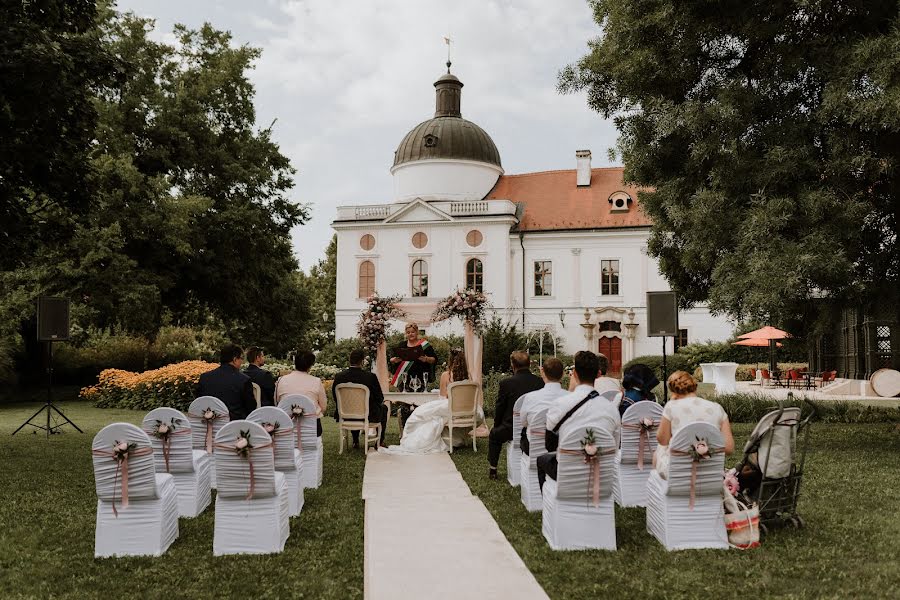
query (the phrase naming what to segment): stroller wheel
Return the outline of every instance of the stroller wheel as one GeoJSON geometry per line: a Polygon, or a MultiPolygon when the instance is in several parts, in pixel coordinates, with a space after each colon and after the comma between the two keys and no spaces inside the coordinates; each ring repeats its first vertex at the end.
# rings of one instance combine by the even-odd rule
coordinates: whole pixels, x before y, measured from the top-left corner
{"type": "Polygon", "coordinates": [[[799,515],[795,515],[792,519],[792,521],[795,527],[799,529],[805,528],[805,521],[799,515]]]}
{"type": "Polygon", "coordinates": [[[764,536],[768,534],[768,529],[765,524],[761,523],[759,525],[760,534],[764,536]]]}

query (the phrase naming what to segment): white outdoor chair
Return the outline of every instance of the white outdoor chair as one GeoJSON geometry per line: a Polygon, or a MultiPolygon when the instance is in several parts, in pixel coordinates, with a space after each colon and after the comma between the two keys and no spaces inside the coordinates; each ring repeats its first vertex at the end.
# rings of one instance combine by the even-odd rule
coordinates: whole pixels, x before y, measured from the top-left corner
{"type": "Polygon", "coordinates": [[[520,412],[523,401],[524,395],[518,398],[513,407],[513,436],[512,440],[507,447],[507,475],[508,481],[512,487],[519,487],[521,478],[521,460],[522,454],[520,446],[520,437],[522,426],[520,412]]]}
{"type": "Polygon", "coordinates": [[[304,488],[317,489],[322,484],[323,478],[324,449],[322,439],[317,433],[318,412],[319,407],[313,400],[303,395],[297,394],[283,397],[277,407],[285,412],[293,419],[295,429],[294,444],[297,449],[302,455],[301,482],[304,488]],[[299,415],[294,414],[293,409],[295,405],[303,412],[299,415]]]}
{"type": "Polygon", "coordinates": [[[213,551],[215,556],[230,554],[260,554],[281,552],[289,535],[289,505],[288,490],[283,473],[276,471],[270,436],[261,425],[245,420],[231,421],[223,427],[216,436],[216,454],[218,485],[216,500],[213,551]],[[235,444],[242,431],[248,432],[253,448],[246,457],[240,455],[234,450],[235,444]]]}
{"type": "Polygon", "coordinates": [[[191,424],[192,436],[192,448],[206,451],[210,457],[210,480],[212,489],[216,489],[216,464],[214,458],[214,443],[215,437],[222,428],[230,419],[229,412],[226,405],[220,400],[212,396],[201,396],[192,401],[189,407],[187,416],[191,424]],[[207,410],[213,411],[214,415],[212,420],[208,421],[203,417],[207,410]]]}
{"type": "Polygon", "coordinates": [[[529,456],[521,452],[520,463],[520,496],[523,504],[529,512],[540,512],[543,507],[543,501],[537,473],[537,458],[547,453],[545,445],[545,429],[547,408],[529,418],[527,434],[529,442],[529,456]]]}
{"type": "Polygon", "coordinates": [[[620,448],[615,459],[617,475],[614,493],[616,503],[623,507],[646,506],[647,500],[647,481],[653,468],[652,461],[657,445],[657,432],[662,415],[662,408],[659,404],[649,401],[640,401],[627,408],[622,418],[621,437],[620,448]],[[645,431],[640,424],[645,419],[649,419],[653,424],[651,428],[645,431]]]}
{"type": "Polygon", "coordinates": [[[558,469],[556,482],[547,477],[543,490],[542,532],[550,547],[555,550],[598,549],[616,550],[615,511],[613,496],[614,480],[616,475],[614,461],[616,442],[612,433],[599,424],[593,427],[562,428],[557,452],[558,469]],[[581,443],[587,434],[587,429],[592,429],[598,451],[595,465],[585,462],[581,443]]]}
{"type": "Polygon", "coordinates": [[[153,450],[149,438],[139,427],[128,423],[114,423],[103,428],[93,439],[92,450],[96,492],[98,496],[95,537],[95,557],[162,555],[178,536],[178,496],[172,475],[155,472],[153,450]],[[114,445],[119,442],[135,445],[128,453],[127,461],[119,461],[113,456],[114,445]],[[127,503],[122,494],[127,488],[127,503]]]}
{"type": "Polygon", "coordinates": [[[193,518],[202,513],[211,502],[211,485],[210,472],[212,459],[205,450],[192,450],[192,431],[190,422],[184,414],[174,408],[158,408],[149,412],[143,419],[142,427],[149,437],[154,451],[155,468],[158,473],[168,473],[172,474],[178,495],[178,510],[181,517],[193,518]],[[160,423],[169,428],[169,432],[165,438],[158,436],[157,431],[160,423]]]}
{"type": "Polygon", "coordinates": [[[381,430],[381,423],[368,423],[370,389],[363,384],[344,383],[334,387],[335,400],[339,415],[339,454],[342,454],[347,434],[353,431],[358,431],[363,434],[364,442],[364,452],[367,453],[369,444],[373,443],[377,446],[380,440],[381,430]]]}
{"type": "Polygon", "coordinates": [[[289,507],[289,515],[293,517],[301,513],[304,502],[304,494],[301,479],[303,464],[301,455],[294,446],[294,432],[293,423],[283,410],[270,406],[258,408],[249,414],[246,420],[259,424],[265,429],[268,424],[275,425],[275,429],[270,435],[274,444],[275,470],[284,475],[286,485],[288,489],[289,507]]]}
{"type": "Polygon", "coordinates": [[[256,382],[251,382],[253,394],[257,409],[261,407],[261,388],[256,382]]]}
{"type": "Polygon", "coordinates": [[[624,395],[622,391],[616,390],[610,390],[600,394],[599,396],[611,402],[615,402],[617,406],[622,400],[624,395]]]}
{"type": "Polygon", "coordinates": [[[449,417],[447,425],[448,435],[447,441],[451,455],[453,452],[453,428],[470,428],[473,450],[477,452],[477,438],[475,434],[478,417],[478,384],[472,381],[466,380],[452,383],[447,387],[449,410],[449,417]]]}
{"type": "Polygon", "coordinates": [[[678,431],[670,442],[669,470],[667,479],[661,478],[656,470],[651,471],[647,484],[647,507],[646,514],[647,530],[669,550],[700,548],[728,548],[723,508],[723,481],[724,455],[721,450],[714,452],[710,458],[699,461],[696,466],[696,479],[694,485],[694,505],[691,509],[691,478],[693,460],[689,454],[690,449],[697,438],[705,439],[711,449],[721,449],[724,444],[720,431],[710,423],[697,422],[688,424],[678,431]]]}

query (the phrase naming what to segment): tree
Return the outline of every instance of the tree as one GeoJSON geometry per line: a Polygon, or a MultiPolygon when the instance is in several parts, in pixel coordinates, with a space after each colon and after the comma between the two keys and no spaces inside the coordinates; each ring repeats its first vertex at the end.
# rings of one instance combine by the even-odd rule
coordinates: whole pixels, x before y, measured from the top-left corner
{"type": "Polygon", "coordinates": [[[309,300],[309,311],[311,315],[310,327],[304,340],[304,345],[308,348],[321,349],[323,345],[334,341],[335,329],[334,323],[336,298],[337,260],[337,237],[333,236],[325,252],[325,256],[310,268],[309,275],[300,274],[300,285],[304,289],[309,300]]]}
{"type": "Polygon", "coordinates": [[[708,301],[712,309],[737,317],[784,323],[807,316],[816,297],[858,302],[895,287],[900,279],[900,247],[898,241],[900,174],[900,22],[897,2],[882,0],[827,2],[655,0],[642,2],[598,0],[590,2],[603,36],[591,41],[589,54],[560,72],[561,91],[587,90],[589,105],[607,118],[614,117],[620,136],[616,150],[624,161],[626,179],[643,187],[641,205],[654,222],[647,250],[659,260],[661,271],[687,304],[708,301]]]}

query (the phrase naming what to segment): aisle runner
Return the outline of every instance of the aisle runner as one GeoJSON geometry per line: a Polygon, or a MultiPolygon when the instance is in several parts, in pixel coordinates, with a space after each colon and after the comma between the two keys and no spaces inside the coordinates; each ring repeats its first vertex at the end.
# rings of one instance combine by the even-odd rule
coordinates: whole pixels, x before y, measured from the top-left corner
{"type": "Polygon", "coordinates": [[[547,596],[500,530],[493,518],[478,498],[473,496],[447,453],[419,456],[390,455],[377,453],[367,458],[362,494],[365,501],[365,599],[370,600],[456,600],[500,598],[514,598],[518,600],[547,600],[547,596]]]}

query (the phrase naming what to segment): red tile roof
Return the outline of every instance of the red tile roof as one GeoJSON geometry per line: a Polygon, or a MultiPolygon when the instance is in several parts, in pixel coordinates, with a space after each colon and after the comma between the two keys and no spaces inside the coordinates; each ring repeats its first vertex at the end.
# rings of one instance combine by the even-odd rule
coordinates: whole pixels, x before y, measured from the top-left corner
{"type": "Polygon", "coordinates": [[[523,206],[524,212],[518,227],[520,231],[566,230],[648,226],[652,223],[639,207],[637,193],[639,188],[624,185],[622,167],[592,169],[591,185],[583,187],[576,186],[576,173],[574,169],[501,176],[486,199],[506,199],[523,206]],[[611,212],[610,195],[618,191],[625,191],[633,200],[627,212],[611,212]]]}

